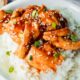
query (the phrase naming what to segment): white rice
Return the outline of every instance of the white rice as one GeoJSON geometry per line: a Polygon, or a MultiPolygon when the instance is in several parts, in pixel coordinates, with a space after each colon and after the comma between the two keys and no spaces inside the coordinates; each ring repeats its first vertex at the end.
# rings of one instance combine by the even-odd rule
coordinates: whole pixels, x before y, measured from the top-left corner
{"type": "MultiPolygon", "coordinates": [[[[14,56],[14,51],[17,49],[18,45],[13,42],[9,35],[5,33],[6,34],[1,35],[0,38],[0,74],[2,75],[9,80],[80,80],[80,56],[79,52],[80,53],[79,51],[75,52],[74,50],[74,52],[70,51],[66,51],[63,53],[66,57],[67,58],[63,61],[62,65],[58,66],[57,65],[57,70],[56,74],[53,70],[48,70],[45,72],[41,71],[39,74],[38,71],[34,68],[30,68],[30,67],[27,63],[22,60],[21,61],[18,57],[14,56]],[[12,66],[14,67],[14,71],[11,73],[9,73],[9,67],[12,66]],[[12,51],[10,56],[8,56],[6,55],[6,51],[9,51],[7,50],[12,51]]],[[[77,28],[77,27],[75,28],[76,25],[73,19],[68,20],[70,19],[69,18],[71,17],[67,16],[65,15],[68,15],[69,14],[64,15],[64,13],[62,14],[67,17],[68,21],[69,20],[70,28],[72,28],[72,30],[76,30],[77,33],[80,33],[80,32],[77,28]]],[[[66,12],[64,10],[65,14],[66,12]]],[[[79,25],[78,28],[80,28],[79,25]]],[[[0,80],[2,80],[1,78],[0,80]]]]}

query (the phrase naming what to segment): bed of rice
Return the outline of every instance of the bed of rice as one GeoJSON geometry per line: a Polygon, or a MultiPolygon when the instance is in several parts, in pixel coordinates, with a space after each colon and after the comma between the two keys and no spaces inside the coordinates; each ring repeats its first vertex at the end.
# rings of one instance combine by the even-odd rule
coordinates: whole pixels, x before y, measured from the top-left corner
{"type": "MultiPolygon", "coordinates": [[[[13,55],[15,54],[13,54],[16,49],[18,46],[17,44],[13,42],[9,35],[6,33],[4,33],[4,34],[0,36],[0,74],[2,75],[9,80],[80,80],[80,53],[79,55],[80,51],[67,51],[63,52],[63,55],[67,57],[66,58],[63,62],[62,65],[57,66],[57,71],[56,73],[51,70],[50,69],[45,72],[41,71],[39,74],[38,71],[34,68],[30,68],[30,67],[27,63],[22,60],[21,60],[15,56],[13,55]],[[11,74],[9,71],[9,67],[12,66],[14,67],[14,70],[11,74]],[[6,51],[11,51],[11,52],[10,56],[6,55],[6,51]]],[[[76,24],[78,23],[67,13],[65,12],[67,11],[62,10],[62,14],[68,19],[70,28],[71,30],[76,31],[76,32],[78,35],[80,39],[80,26],[77,26],[80,24],[76,24]]]]}

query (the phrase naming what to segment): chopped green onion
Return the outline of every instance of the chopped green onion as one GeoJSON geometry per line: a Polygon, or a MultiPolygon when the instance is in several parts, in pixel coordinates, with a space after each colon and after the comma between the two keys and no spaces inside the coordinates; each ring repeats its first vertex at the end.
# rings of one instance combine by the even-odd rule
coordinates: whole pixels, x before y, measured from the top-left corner
{"type": "Polygon", "coordinates": [[[33,59],[32,55],[30,55],[29,60],[32,60],[33,59]]]}
{"type": "Polygon", "coordinates": [[[32,15],[33,18],[37,18],[38,16],[38,11],[37,10],[33,10],[32,15]]]}
{"type": "Polygon", "coordinates": [[[39,47],[42,43],[42,41],[40,40],[36,41],[35,40],[34,45],[35,47],[39,47]]]}
{"type": "Polygon", "coordinates": [[[47,11],[47,10],[46,6],[43,10],[43,11],[47,11]]]}
{"type": "Polygon", "coordinates": [[[6,51],[6,55],[9,56],[10,56],[11,51],[6,51]]]}
{"type": "Polygon", "coordinates": [[[61,55],[58,53],[54,53],[53,56],[55,58],[57,58],[61,55]]]}
{"type": "Polygon", "coordinates": [[[78,37],[74,34],[73,33],[70,37],[73,42],[77,41],[78,39],[78,37]]]}
{"type": "Polygon", "coordinates": [[[4,12],[12,14],[13,12],[13,10],[7,10],[4,12]]]}
{"type": "Polygon", "coordinates": [[[13,24],[17,24],[17,21],[14,21],[13,24]]]}
{"type": "Polygon", "coordinates": [[[14,70],[14,67],[12,66],[9,67],[9,71],[11,74],[14,70]]]}
{"type": "Polygon", "coordinates": [[[52,24],[52,28],[56,29],[57,24],[54,22],[52,24]]]}

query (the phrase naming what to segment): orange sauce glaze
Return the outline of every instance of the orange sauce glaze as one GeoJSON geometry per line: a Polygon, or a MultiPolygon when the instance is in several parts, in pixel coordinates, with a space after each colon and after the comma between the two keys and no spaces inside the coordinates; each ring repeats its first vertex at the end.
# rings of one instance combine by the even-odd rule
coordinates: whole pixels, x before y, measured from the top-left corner
{"type": "MultiPolygon", "coordinates": [[[[20,22],[20,18],[16,19],[18,20],[15,24],[10,22],[8,23],[0,22],[0,35],[4,33],[5,32],[6,32],[10,35],[13,40],[14,41],[19,44],[20,44],[22,40],[22,36],[20,35],[23,35],[24,28],[25,26],[21,20],[20,22]]],[[[12,22],[13,22],[13,21],[12,20],[12,22]]]]}

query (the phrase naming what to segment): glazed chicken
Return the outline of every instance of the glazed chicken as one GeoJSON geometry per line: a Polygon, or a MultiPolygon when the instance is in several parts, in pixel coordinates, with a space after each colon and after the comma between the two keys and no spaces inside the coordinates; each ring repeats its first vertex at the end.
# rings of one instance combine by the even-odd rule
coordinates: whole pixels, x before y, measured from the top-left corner
{"type": "Polygon", "coordinates": [[[52,70],[56,71],[56,66],[61,64],[63,62],[64,58],[64,56],[60,53],[65,50],[76,50],[80,49],[80,42],[77,37],[77,34],[69,29],[68,23],[66,19],[59,13],[61,11],[57,10],[51,10],[47,9],[44,5],[40,6],[34,5],[30,5],[25,9],[19,8],[11,12],[12,11],[8,11],[0,10],[0,34],[4,34],[2,33],[6,32],[11,36],[12,40],[18,44],[19,46],[15,52],[15,55],[24,60],[32,67],[34,67],[38,69],[39,70],[47,70],[49,68],[54,69],[52,70]]]}

